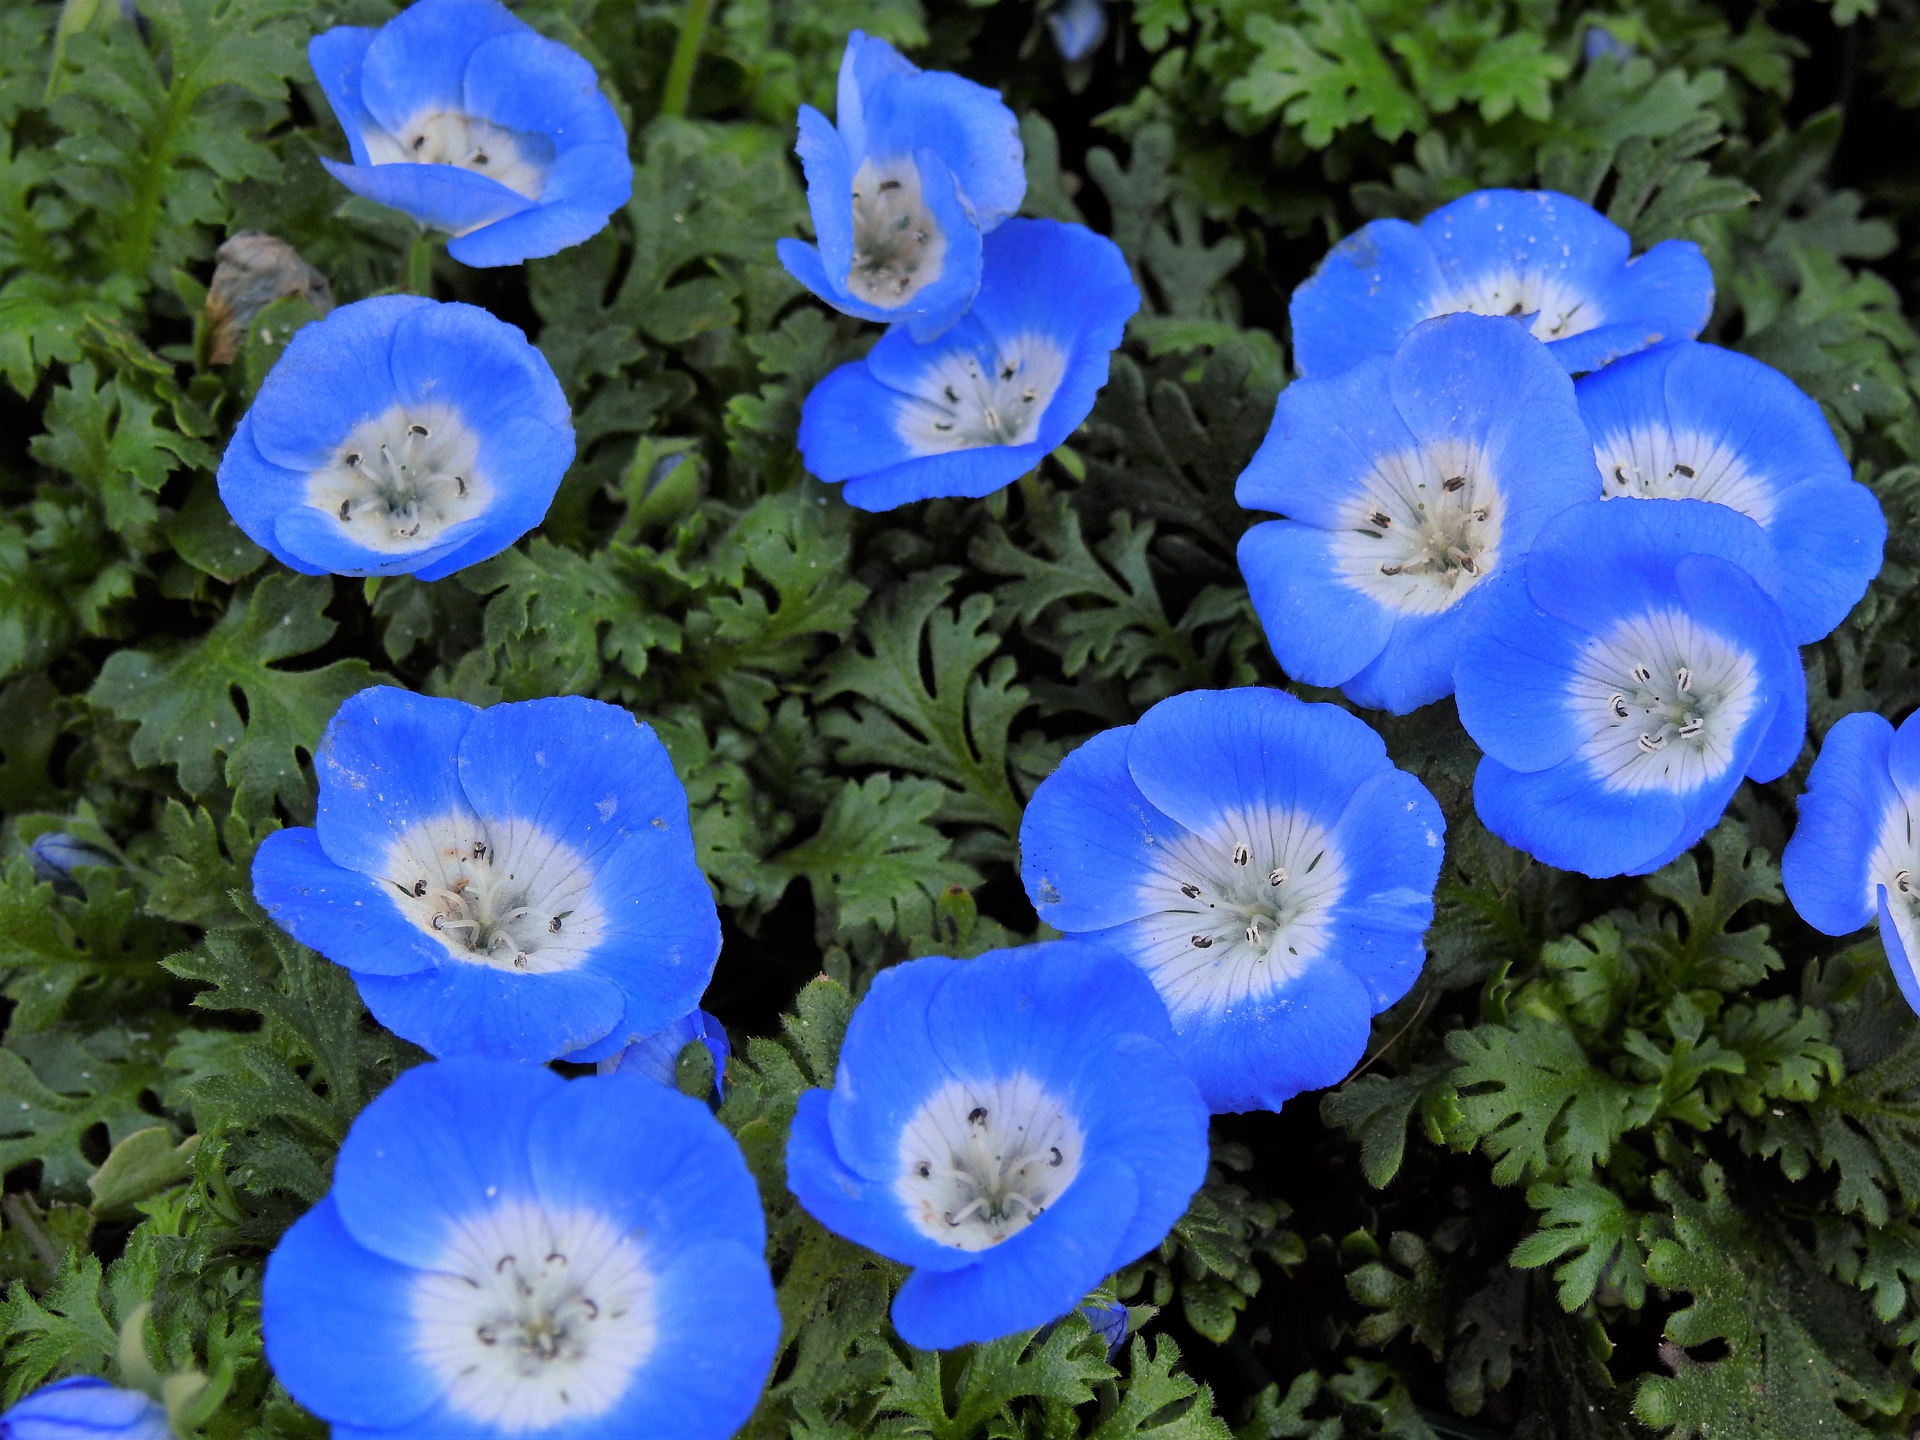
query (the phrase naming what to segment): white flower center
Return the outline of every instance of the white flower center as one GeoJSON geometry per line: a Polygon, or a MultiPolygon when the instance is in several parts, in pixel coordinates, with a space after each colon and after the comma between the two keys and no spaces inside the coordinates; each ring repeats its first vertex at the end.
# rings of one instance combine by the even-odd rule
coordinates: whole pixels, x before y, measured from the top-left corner
{"type": "Polygon", "coordinates": [[[444,164],[483,174],[528,199],[539,200],[555,155],[552,143],[546,136],[502,128],[480,118],[455,111],[430,111],[414,116],[398,135],[379,130],[362,133],[373,165],[397,163],[444,164]]]}
{"type": "Polygon", "coordinates": [[[1343,859],[1323,826],[1294,811],[1229,812],[1210,833],[1194,833],[1161,848],[1140,896],[1157,909],[1142,922],[1148,952],[1139,958],[1175,1019],[1219,1011],[1264,994],[1303,972],[1328,947],[1334,910],[1347,890],[1343,859]]]}
{"type": "Polygon", "coordinates": [[[475,466],[480,440],[450,405],[436,404],[410,410],[399,405],[355,427],[338,447],[332,464],[308,475],[304,503],[326,514],[356,543],[378,553],[404,557],[430,547],[450,527],[484,512],[492,496],[491,485],[475,466]]]}
{"type": "Polygon", "coordinates": [[[1576,663],[1576,676],[1565,698],[1577,728],[1587,734],[1580,751],[1610,790],[1689,792],[1723,775],[1734,759],[1734,745],[1756,707],[1757,669],[1753,657],[1676,610],[1660,610],[1620,622],[1606,638],[1589,640],[1576,663]]]}
{"type": "Polygon", "coordinates": [[[633,1235],[622,1234],[606,1216],[591,1211],[552,1212],[535,1202],[513,1200],[457,1225],[444,1253],[414,1281],[411,1297],[415,1353],[439,1381],[450,1409],[506,1433],[520,1433],[602,1415],[617,1404],[657,1340],[653,1276],[633,1235]]]}
{"type": "Polygon", "coordinates": [[[1486,316],[1531,317],[1530,334],[1545,343],[1587,332],[1605,321],[1593,298],[1576,290],[1559,276],[1503,270],[1465,283],[1430,302],[1430,318],[1463,311],[1486,316]]]}
{"type": "Polygon", "coordinates": [[[455,959],[521,973],[544,974],[575,968],[588,958],[604,933],[605,916],[592,894],[593,874],[576,852],[531,822],[516,820],[486,822],[463,816],[450,816],[412,826],[390,846],[384,878],[395,904],[415,924],[440,940],[455,959]]]}
{"type": "Polygon", "coordinates": [[[899,156],[877,162],[871,158],[864,160],[852,180],[853,254],[847,286],[856,296],[870,304],[890,308],[902,305],[942,275],[947,241],[931,208],[926,203],[919,166],[911,157],[899,156]]]}
{"type": "Polygon", "coordinates": [[[1911,966],[1920,955],[1920,865],[1920,844],[1916,843],[1913,811],[1920,806],[1920,794],[1902,793],[1882,821],[1880,837],[1868,864],[1866,902],[1877,910],[1877,887],[1886,887],[1889,913],[1911,966]]]}
{"type": "Polygon", "coordinates": [[[1719,441],[1697,433],[1674,435],[1664,426],[1640,426],[1599,439],[1594,450],[1603,481],[1603,497],[1695,499],[1723,504],[1766,526],[1773,516],[1774,494],[1772,485],[1748,473],[1738,453],[1719,441]]]}
{"type": "Polygon", "coordinates": [[[1067,355],[1044,335],[1024,334],[1000,345],[990,362],[969,349],[946,350],[917,377],[913,393],[902,398],[896,418],[896,433],[917,457],[970,449],[1031,443],[1066,370],[1067,355]]]}
{"type": "Polygon", "coordinates": [[[1471,444],[1451,440],[1431,445],[1421,452],[1402,452],[1382,457],[1343,508],[1344,528],[1333,532],[1333,561],[1347,584],[1389,609],[1410,614],[1435,614],[1450,608],[1498,565],[1504,512],[1504,498],[1484,459],[1471,444]]]}
{"type": "Polygon", "coordinates": [[[1025,1228],[1069,1187],[1080,1170],[1084,1146],[1081,1130],[1064,1105],[1026,1072],[981,1082],[951,1081],[934,1094],[905,1125],[900,1140],[900,1173],[894,1187],[913,1224],[926,1236],[953,1248],[975,1252],[997,1245],[1025,1228]]]}

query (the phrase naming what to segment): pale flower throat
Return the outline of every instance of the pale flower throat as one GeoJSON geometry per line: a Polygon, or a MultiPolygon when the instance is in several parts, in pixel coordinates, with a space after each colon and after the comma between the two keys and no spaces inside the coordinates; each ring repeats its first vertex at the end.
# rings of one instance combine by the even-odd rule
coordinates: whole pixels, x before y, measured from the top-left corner
{"type": "Polygon", "coordinates": [[[925,197],[920,169],[912,157],[900,156],[877,162],[871,158],[864,160],[852,179],[853,253],[847,285],[856,297],[884,309],[901,306],[942,275],[947,241],[925,197]]]}
{"type": "Polygon", "coordinates": [[[1619,622],[1604,639],[1589,640],[1579,658],[1566,702],[1584,739],[1580,752],[1610,790],[1688,792],[1723,775],[1734,758],[1734,745],[1757,704],[1758,672],[1752,656],[1675,610],[1660,610],[1619,622]]]}
{"type": "Polygon", "coordinates": [[[550,1211],[535,1201],[504,1201],[454,1227],[444,1253],[415,1280],[410,1299],[417,1355],[440,1382],[448,1408],[479,1423],[514,1435],[602,1415],[618,1403],[657,1340],[653,1276],[635,1239],[620,1232],[606,1216],[590,1211],[550,1211]]]}
{"type": "Polygon", "coordinates": [[[377,128],[362,133],[372,165],[399,163],[445,164],[487,176],[530,201],[541,198],[554,157],[553,143],[545,136],[502,128],[478,117],[455,111],[428,111],[414,116],[397,135],[377,128]]]}
{"type": "Polygon", "coordinates": [[[593,873],[573,850],[527,820],[485,822],[473,817],[450,816],[412,826],[389,849],[384,880],[390,898],[414,925],[438,939],[455,959],[512,972],[542,974],[571,969],[586,961],[605,931],[605,917],[592,895],[593,873]]]}
{"type": "Polygon", "coordinates": [[[994,355],[984,356],[970,349],[954,349],[941,353],[914,379],[912,392],[901,397],[895,423],[896,433],[915,456],[939,455],[968,449],[1030,444],[1066,372],[1067,356],[1051,339],[1030,332],[996,344],[994,355]]]}
{"type": "Polygon", "coordinates": [[[1062,1103],[1029,1074],[1021,1071],[1009,1077],[981,1082],[949,1081],[918,1110],[902,1130],[895,1190],[915,1228],[938,1243],[966,1251],[981,1251],[1000,1243],[1027,1227],[1072,1184],[1081,1166],[1085,1140],[1078,1124],[1062,1103]]]}
{"type": "Polygon", "coordinates": [[[480,439],[451,406],[436,404],[411,409],[398,405],[355,427],[336,449],[332,463],[308,476],[304,499],[356,544],[381,555],[409,556],[432,547],[449,528],[484,513],[492,498],[492,486],[476,466],[480,439]]]}
{"type": "Polygon", "coordinates": [[[1920,794],[1901,792],[1882,821],[1878,842],[1867,867],[1867,905],[1878,910],[1878,886],[1886,887],[1888,912],[1912,967],[1920,953],[1920,886],[1920,848],[1912,815],[1920,806],[1920,794]]]}
{"type": "Polygon", "coordinates": [[[1342,507],[1344,527],[1333,533],[1332,553],[1336,568],[1346,583],[1390,610],[1411,614],[1435,614],[1450,608],[1499,565],[1505,497],[1477,448],[1461,441],[1443,441],[1418,452],[1406,451],[1381,457],[1342,507]]]}
{"type": "Polygon", "coordinates": [[[1650,498],[1695,499],[1727,505],[1766,527],[1773,517],[1774,487],[1748,473],[1738,453],[1715,439],[1693,432],[1676,435],[1663,425],[1647,425],[1609,435],[1596,441],[1595,455],[1603,481],[1603,498],[1650,498]]]}
{"type": "Polygon", "coordinates": [[[1324,827],[1301,813],[1289,811],[1229,812],[1207,833],[1192,833],[1161,847],[1139,897],[1155,910],[1137,924],[1144,950],[1136,953],[1177,1022],[1187,1016],[1220,1012],[1261,996],[1303,972],[1330,944],[1334,911],[1347,889],[1343,859],[1324,827]]]}
{"type": "Polygon", "coordinates": [[[1556,276],[1518,272],[1508,269],[1468,280],[1429,303],[1430,318],[1462,311],[1485,316],[1531,317],[1530,333],[1543,343],[1562,339],[1594,329],[1605,320],[1595,301],[1556,276]]]}

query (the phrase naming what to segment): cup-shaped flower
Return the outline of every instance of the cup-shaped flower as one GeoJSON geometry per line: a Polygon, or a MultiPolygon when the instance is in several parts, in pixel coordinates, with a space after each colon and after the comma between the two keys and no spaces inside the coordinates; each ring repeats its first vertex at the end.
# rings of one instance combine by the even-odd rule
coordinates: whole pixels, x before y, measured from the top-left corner
{"type": "Polygon", "coordinates": [[[827,304],[858,318],[907,324],[916,338],[931,339],[964,314],[982,281],[982,239],[1018,210],[1025,193],[1024,154],[1016,119],[996,92],[947,72],[922,72],[884,41],[854,30],[849,37],[837,81],[837,127],[809,105],[800,107],[797,152],[803,163],[817,247],[789,238],[778,242],[779,259],[791,274],[827,304]]]}
{"type": "Polygon", "coordinates": [[[1628,357],[1578,381],[1575,393],[1593,441],[1606,498],[1694,498],[1730,506],[1759,523],[1777,553],[1780,588],[1777,599],[1795,644],[1813,643],[1831,632],[1859,600],[1881,565],[1887,525],[1873,492],[1855,481],[1817,403],[1772,367],[1736,352],[1688,340],[1628,357]]]}
{"type": "Polygon", "coordinates": [[[164,1410],[145,1394],[115,1387],[96,1377],[73,1377],[50,1384],[23,1397],[0,1416],[0,1440],[172,1440],[173,1433],[164,1410]]]}
{"type": "Polygon", "coordinates": [[[1085,228],[1049,220],[1011,220],[986,239],[986,274],[971,311],[936,340],[918,343],[903,326],[889,329],[865,359],[841,366],[812,390],[804,404],[798,440],[809,471],[825,481],[847,481],[843,497],[854,507],[875,512],[933,496],[983,497],[1032,469],[1081,424],[1108,376],[1109,360],[1140,300],[1123,257],[1113,242],[1085,228]]]}
{"type": "Polygon", "coordinates": [[[381,28],[335,27],[309,42],[309,62],[352,148],[352,165],[322,159],[329,173],[358,195],[404,212],[423,227],[448,232],[452,257],[472,267],[504,266],[555,253],[596,235],[631,194],[632,172],[624,130],[587,60],[535,31],[496,0],[419,0],[381,28]]]}
{"type": "Polygon", "coordinates": [[[1743,776],[1765,781],[1785,773],[1800,753],[1806,718],[1805,679],[1774,593],[1779,585],[1773,548],[1756,523],[1728,507],[1696,499],[1629,505],[1592,499],[1549,521],[1524,561],[1523,583],[1498,589],[1459,655],[1457,699],[1462,724],[1485,753],[1473,782],[1477,812],[1492,833],[1550,865],[1596,877],[1648,873],[1675,859],[1716,823],[1743,776]]]}
{"type": "Polygon", "coordinates": [[[305,574],[383,575],[409,573],[431,581],[493,556],[540,523],[575,452],[567,400],[545,359],[518,330],[475,306],[394,295],[339,308],[296,332],[236,429],[217,471],[220,495],[239,528],[288,567],[305,574]]]}
{"type": "Polygon", "coordinates": [[[1372,1017],[1405,994],[1420,970],[1443,851],[1444,818],[1421,782],[1393,766],[1378,735],[1360,719],[1330,704],[1306,704],[1279,690],[1248,688],[1179,694],[1152,707],[1135,725],[1103,731],[1072,752],[1036,790],[1021,827],[1022,879],[1045,923],[1106,942],[1132,960],[1152,981],[1171,1016],[1177,1053],[1213,1112],[1273,1109],[1303,1090],[1334,1084],[1361,1058],[1372,1017]]]}
{"type": "Polygon", "coordinates": [[[1205,1176],[1207,1110],[1172,1054],[1166,1011],[1138,971],[1103,947],[1068,940],[988,953],[972,961],[924,957],[881,972],[850,1022],[832,1090],[801,1095],[787,1150],[787,1182],[806,1209],[828,1229],[914,1269],[893,1302],[893,1324],[908,1344],[938,1350],[1034,1328],[1067,1314],[1105,1277],[1161,1242],[1205,1176]]]}
{"type": "Polygon", "coordinates": [[[1920,1013],[1920,974],[1914,967],[1920,952],[1920,757],[1920,715],[1910,716],[1897,730],[1880,714],[1861,712],[1845,716],[1829,729],[1798,804],[1798,824],[1782,855],[1781,870],[1786,892],[1801,918],[1821,932],[1839,937],[1875,921],[1897,985],[1910,1006],[1920,1013]]]}
{"type": "Polygon", "coordinates": [[[1519,317],[1571,375],[1598,369],[1612,360],[1663,342],[1694,338],[1711,315],[1714,290],[1711,269],[1696,243],[1671,238],[1632,258],[1630,236],[1591,207],[1565,195],[1544,191],[1482,190],[1436,210],[1417,226],[1395,219],[1374,220],[1334,247],[1313,276],[1294,291],[1290,307],[1295,367],[1302,376],[1335,374],[1371,354],[1390,352],[1414,326],[1431,317],[1459,312],[1519,317]]]}
{"type": "Polygon", "coordinates": [[[729,1039],[721,1022],[706,1010],[695,1009],[652,1034],[633,1041],[616,1054],[596,1062],[599,1073],[635,1074],[670,1087],[677,1087],[677,1060],[684,1047],[696,1041],[703,1043],[714,1064],[713,1098],[718,1102],[724,1099],[724,1070],[731,1052],[729,1039]]]}
{"type": "Polygon", "coordinates": [[[504,704],[486,709],[378,686],[349,698],[330,722],[315,758],[320,788],[316,826],[276,831],[257,851],[252,872],[255,896],[284,930],[352,972],[362,998],[381,1024],[439,1056],[477,1054],[542,1062],[561,1056],[586,1062],[607,1058],[691,1011],[708,983],[721,944],[717,911],[693,849],[686,795],[655,732],[619,707],[574,696],[504,704]]]}
{"type": "Polygon", "coordinates": [[[634,1076],[597,1076],[569,1082],[540,1067],[469,1058],[410,1069],[359,1115],[339,1153],[331,1192],[290,1229],[268,1261],[261,1304],[266,1350],[276,1376],[299,1402],[334,1426],[336,1440],[626,1440],[637,1435],[723,1440],[752,1412],[781,1328],[763,1254],[764,1226],[757,1188],[734,1141],[701,1103],[634,1076]]]}
{"type": "Polygon", "coordinates": [[[1331,378],[1298,380],[1281,394],[1269,434],[1236,485],[1239,504],[1289,517],[1253,526],[1239,541],[1239,563],[1274,654],[1293,679],[1342,689],[1357,703],[1403,713],[1450,694],[1457,649],[1487,600],[1549,517],[1597,492],[1598,478],[1569,377],[1521,327],[1509,320],[1456,315],[1419,324],[1392,355],[1374,355],[1331,378]]]}

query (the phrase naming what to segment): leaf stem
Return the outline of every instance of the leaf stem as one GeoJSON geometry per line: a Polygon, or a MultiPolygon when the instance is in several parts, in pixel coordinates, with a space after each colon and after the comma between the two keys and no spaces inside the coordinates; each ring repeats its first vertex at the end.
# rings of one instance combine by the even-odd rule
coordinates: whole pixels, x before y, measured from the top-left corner
{"type": "Polygon", "coordinates": [[[409,249],[402,278],[402,289],[407,293],[431,297],[432,287],[432,267],[435,243],[431,234],[423,229],[417,234],[409,249]]]}
{"type": "Polygon", "coordinates": [[[666,78],[659,114],[679,117],[685,115],[694,75],[711,7],[711,0],[688,0],[686,12],[666,78]]]}

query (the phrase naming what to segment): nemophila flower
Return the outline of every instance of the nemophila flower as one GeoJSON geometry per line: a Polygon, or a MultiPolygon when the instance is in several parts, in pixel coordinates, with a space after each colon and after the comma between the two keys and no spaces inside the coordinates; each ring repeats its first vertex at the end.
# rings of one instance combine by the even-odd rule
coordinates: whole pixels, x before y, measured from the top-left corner
{"type": "Polygon", "coordinates": [[[1086,1317],[1093,1332],[1106,1342],[1109,1360],[1116,1357],[1125,1344],[1130,1320],[1129,1312],[1125,1305],[1116,1301],[1102,1304],[1082,1306],[1081,1313],[1086,1317]]]}
{"type": "Polygon", "coordinates": [[[307,48],[312,68],[351,145],[352,165],[322,159],[329,173],[357,194],[402,211],[424,227],[450,233],[449,254],[472,267],[502,266],[556,253],[596,235],[631,194],[632,174],[624,130],[587,60],[536,32],[495,0],[419,0],[381,28],[337,27],[316,35],[307,48]]]}
{"type": "Polygon", "coordinates": [[[801,1096],[786,1155],[788,1183],[805,1208],[827,1228],[914,1269],[892,1305],[895,1328],[910,1345],[939,1350],[1033,1328],[1067,1314],[1105,1277],[1161,1242],[1202,1181],[1207,1163],[1207,1111],[1171,1052],[1167,1013],[1139,972],[1102,946],[1056,941],[959,961],[935,956],[881,971],[849,1024],[832,1091],[812,1090],[801,1096]]]}
{"type": "Polygon", "coordinates": [[[284,564],[304,574],[380,575],[409,573],[435,580],[501,552],[542,520],[574,453],[574,434],[565,398],[547,362],[519,330],[470,305],[391,295],[347,305],[296,332],[232,436],[218,471],[219,492],[237,525],[284,564]]]}
{"type": "Polygon", "coordinates": [[[1920,975],[1914,968],[1920,949],[1920,812],[1920,715],[1910,716],[1897,730],[1880,714],[1860,712],[1845,716],[1829,729],[1798,805],[1798,824],[1782,855],[1781,870],[1787,894],[1802,919],[1828,935],[1846,935],[1876,920],[1895,980],[1911,1007],[1920,1012],[1920,975]]]}
{"type": "Polygon", "coordinates": [[[315,760],[320,786],[316,827],[279,830],[262,844],[253,863],[254,893],[273,918],[296,938],[352,971],[363,999],[381,1024],[437,1055],[480,1054],[530,1060],[606,1058],[693,1010],[711,975],[721,939],[713,897],[694,855],[685,793],[655,732],[618,707],[573,696],[497,705],[488,709],[379,686],[350,697],[329,723],[315,760]]]}
{"type": "Polygon", "coordinates": [[[1764,782],[1785,773],[1800,752],[1806,717],[1805,681],[1781,609],[1772,597],[1779,584],[1774,550],[1756,523],[1726,506],[1693,500],[1627,505],[1593,499],[1549,521],[1524,561],[1524,583],[1497,590],[1459,656],[1457,697],[1460,719],[1485,753],[1474,782],[1475,808],[1493,834],[1551,865],[1597,877],[1651,872],[1692,846],[1718,819],[1744,775],[1764,782]]]}
{"type": "Polygon", "coordinates": [[[121,862],[115,857],[66,832],[48,831],[35,836],[28,846],[27,853],[35,882],[51,884],[56,894],[77,897],[84,893],[74,871],[82,867],[118,867],[121,862]]]}
{"type": "Polygon", "coordinates": [[[1456,315],[1420,324],[1388,355],[1371,356],[1330,378],[1297,380],[1281,394],[1268,435],[1236,486],[1239,504],[1289,517],[1254,526],[1239,541],[1239,563],[1274,654],[1291,677],[1310,684],[1341,687],[1357,703],[1403,713],[1450,693],[1456,651],[1487,597],[1549,518],[1598,489],[1593,453],[1566,374],[1518,325],[1502,319],[1456,315]]]}
{"type": "Polygon", "coordinates": [[[1056,46],[1063,59],[1070,63],[1082,60],[1098,45],[1107,33],[1106,0],[1065,0],[1047,14],[1047,24],[1056,46]]]}
{"type": "Polygon", "coordinates": [[[730,1054],[730,1041],[718,1018],[698,1008],[652,1034],[630,1043],[619,1053],[598,1061],[598,1071],[603,1074],[618,1073],[638,1075],[670,1087],[677,1086],[677,1060],[685,1046],[696,1041],[703,1042],[714,1064],[714,1099],[724,1099],[724,1069],[730,1054]]]}
{"type": "Polygon", "coordinates": [[[757,1189],[733,1140],[700,1103],[631,1075],[564,1081],[544,1068],[468,1058],[410,1069],[358,1116],[337,1157],[332,1192],[291,1228],[267,1262],[261,1306],[266,1350],[276,1376],[299,1402],[332,1425],[336,1440],[629,1439],[638,1435],[723,1440],[752,1412],[781,1328],[763,1252],[764,1226],[757,1189]]]}
{"type": "Polygon", "coordinates": [[[779,257],[789,272],[822,300],[848,314],[870,320],[906,323],[916,338],[931,339],[965,313],[982,279],[982,238],[1018,210],[1025,191],[1024,155],[1016,119],[996,93],[948,72],[922,72],[883,41],[855,31],[850,34],[839,72],[836,125],[808,105],[800,108],[797,151],[803,163],[817,247],[787,238],[778,242],[779,257]]]}
{"type": "Polygon", "coordinates": [[[1811,643],[1830,633],[1856,604],[1881,565],[1886,526],[1878,501],[1854,479],[1818,405],[1781,373],[1750,357],[1709,345],[1686,341],[1623,359],[1578,382],[1576,393],[1596,451],[1605,497],[1692,498],[1726,504],[1755,520],[1766,533],[1778,556],[1779,604],[1795,644],[1811,643]]]}
{"type": "Polygon", "coordinates": [[[1081,226],[1046,220],[1011,220],[986,239],[986,274],[971,311],[936,340],[917,342],[903,326],[888,330],[864,360],[842,365],[812,390],[804,404],[798,440],[808,469],[822,480],[847,482],[844,497],[857,509],[884,510],[931,496],[984,496],[1031,470],[1083,422],[1108,375],[1110,358],[1140,300],[1123,257],[1113,242],[1081,226]]]}
{"type": "Polygon", "coordinates": [[[1415,225],[1396,219],[1374,220],[1334,247],[1313,276],[1294,291],[1290,307],[1296,370],[1302,375],[1331,375],[1372,354],[1390,352],[1411,329],[1428,318],[1458,312],[1519,317],[1570,374],[1596,370],[1617,357],[1696,335],[1712,313],[1712,271],[1695,243],[1671,238],[1632,258],[1630,236],[1585,203],[1548,191],[1482,190],[1453,201],[1415,225]]]}
{"type": "Polygon", "coordinates": [[[116,1387],[95,1377],[74,1377],[50,1384],[25,1396],[0,1416],[0,1440],[173,1440],[165,1411],[145,1394],[116,1387]]]}
{"type": "Polygon", "coordinates": [[[1444,820],[1434,799],[1414,777],[1393,767],[1377,734],[1349,712],[1266,688],[1184,693],[1154,705],[1136,725],[1104,731],[1074,750],[1038,788],[1026,811],[1021,834],[1022,881],[1042,920],[1060,929],[1096,938],[1128,956],[1151,979],[1172,1018],[1177,1053],[1214,1112],[1277,1108],[1295,1093],[1336,1083],[1361,1058],[1372,1016],[1404,995],[1420,970],[1443,850],[1444,820]]]}

